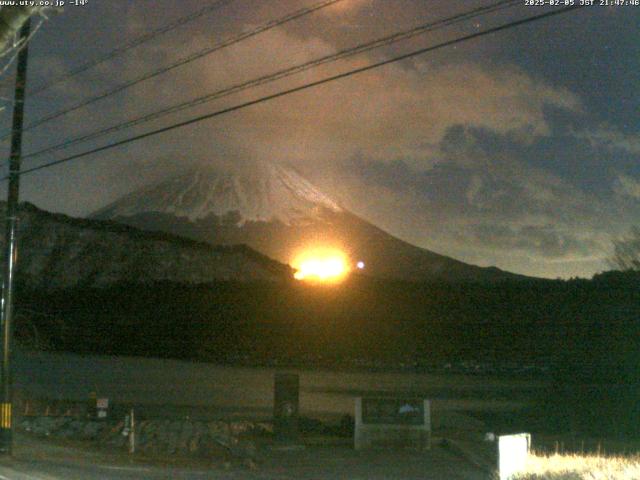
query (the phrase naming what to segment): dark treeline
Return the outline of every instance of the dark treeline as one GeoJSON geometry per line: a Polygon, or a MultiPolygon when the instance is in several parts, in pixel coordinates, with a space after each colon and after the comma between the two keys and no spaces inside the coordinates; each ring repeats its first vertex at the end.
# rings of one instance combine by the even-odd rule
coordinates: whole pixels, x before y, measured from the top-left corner
{"type": "Polygon", "coordinates": [[[77,289],[46,294],[19,289],[17,304],[17,337],[43,348],[69,352],[163,357],[229,363],[270,364],[277,360],[281,363],[330,365],[345,368],[360,364],[395,367],[400,364],[426,368],[449,362],[487,362],[495,365],[520,363],[547,366],[555,399],[562,398],[561,406],[549,406],[558,427],[573,428],[572,413],[581,412],[580,422],[609,408],[616,412],[623,407],[625,415],[639,416],[637,405],[640,365],[640,273],[609,272],[587,280],[536,280],[481,284],[411,283],[376,280],[357,276],[334,286],[314,286],[301,283],[220,283],[194,286],[163,283],[148,285],[123,284],[104,289],[77,289]]]}
{"type": "Polygon", "coordinates": [[[258,361],[280,357],[293,360],[313,357],[399,360],[430,364],[460,360],[531,363],[564,366],[575,357],[582,359],[582,367],[573,373],[591,379],[617,371],[622,374],[627,367],[628,353],[637,347],[640,322],[640,274],[612,272],[596,276],[593,280],[545,281],[540,280],[479,284],[414,283],[382,281],[359,276],[334,286],[315,286],[298,283],[220,283],[194,286],[166,283],[147,285],[123,284],[104,289],[77,289],[44,294],[20,289],[17,302],[19,338],[28,339],[37,332],[38,340],[47,348],[75,352],[156,356],[198,360],[223,361],[245,355],[258,361]]]}

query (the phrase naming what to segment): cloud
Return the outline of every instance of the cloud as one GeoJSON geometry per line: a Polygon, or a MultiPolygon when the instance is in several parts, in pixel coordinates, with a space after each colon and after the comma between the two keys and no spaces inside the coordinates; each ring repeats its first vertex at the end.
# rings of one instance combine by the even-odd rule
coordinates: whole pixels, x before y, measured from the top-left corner
{"type": "MultiPolygon", "coordinates": [[[[580,100],[570,92],[546,83],[513,66],[464,61],[439,65],[428,58],[418,58],[410,64],[396,64],[224,116],[154,140],[159,149],[174,148],[188,135],[191,148],[208,149],[211,158],[223,156],[285,161],[300,165],[326,165],[349,158],[358,152],[381,159],[424,157],[425,150],[438,143],[452,125],[470,125],[519,136],[523,141],[551,132],[544,111],[549,106],[574,111],[582,109],[580,100]]],[[[329,35],[341,31],[338,27],[359,19],[371,24],[386,16],[372,14],[370,1],[348,0],[302,21],[261,34],[139,85],[81,112],[64,118],[56,127],[72,134],[89,131],[175,104],[266,74],[335,52],[345,40],[351,45],[364,40],[346,35],[329,35]],[[349,19],[337,22],[334,17],[349,19]]],[[[257,12],[241,23],[225,22],[212,17],[132,50],[116,64],[103,65],[98,73],[103,82],[133,78],[190,54],[242,30],[249,30],[265,20],[257,12]]],[[[215,110],[363,65],[383,56],[381,52],[374,52],[307,72],[286,80],[172,115],[134,130],[140,131],[215,110]]],[[[123,27],[129,37],[139,35],[147,24],[148,10],[132,4],[126,11],[123,27]]],[[[442,13],[450,8],[446,2],[437,2],[442,13]]],[[[404,22],[409,22],[412,5],[404,14],[404,22]]],[[[279,13],[271,12],[267,18],[276,18],[291,7],[279,13]]],[[[87,84],[77,94],[83,97],[87,84]]],[[[102,83],[92,85],[102,91],[102,83]]],[[[225,9],[221,14],[232,15],[225,9]]]]}
{"type": "Polygon", "coordinates": [[[396,67],[326,86],[278,103],[276,108],[269,106],[261,107],[246,115],[247,119],[270,125],[268,129],[250,132],[258,155],[262,152],[292,161],[304,161],[306,156],[315,162],[319,157],[334,160],[347,158],[357,151],[380,159],[421,156],[427,146],[439,143],[450,126],[461,124],[485,128],[503,134],[510,133],[526,138],[549,134],[550,129],[544,115],[545,106],[551,104],[564,108],[578,108],[577,100],[567,101],[568,96],[537,86],[534,80],[517,71],[493,71],[471,63],[452,66],[425,68],[418,72],[408,72],[396,67]]]}
{"type": "Polygon", "coordinates": [[[624,134],[612,126],[604,125],[593,130],[577,132],[574,135],[587,141],[593,148],[604,149],[615,151],[621,151],[636,155],[640,155],[640,135],[636,134],[634,135],[624,134]]]}
{"type": "Polygon", "coordinates": [[[564,229],[563,226],[557,224],[512,226],[507,224],[495,224],[487,223],[475,226],[471,229],[476,241],[483,245],[491,245],[495,250],[512,251],[518,251],[523,254],[527,254],[533,258],[540,257],[546,260],[561,260],[587,257],[592,259],[594,252],[600,251],[602,246],[593,239],[569,230],[564,229]]]}
{"type": "Polygon", "coordinates": [[[614,184],[614,190],[618,195],[630,197],[634,199],[640,199],[640,180],[634,178],[630,176],[622,174],[619,174],[615,183],[614,184]]]}
{"type": "Polygon", "coordinates": [[[325,9],[321,10],[321,14],[325,15],[332,18],[348,15],[350,16],[354,16],[363,8],[372,6],[372,0],[343,0],[325,9]]]}
{"type": "MultiPolygon", "coordinates": [[[[74,163],[67,171],[51,169],[46,190],[34,182],[25,187],[29,199],[47,208],[56,193],[55,209],[78,214],[95,209],[127,191],[196,162],[224,164],[261,160],[289,162],[300,169],[354,211],[410,242],[472,262],[548,276],[593,272],[605,254],[609,231],[615,231],[637,211],[627,207],[637,196],[637,179],[628,157],[640,151],[637,137],[622,134],[612,126],[603,126],[573,137],[583,139],[584,149],[624,152],[624,165],[611,170],[622,173],[615,180],[616,199],[609,204],[589,190],[590,175],[581,186],[572,179],[576,171],[601,171],[584,162],[571,146],[565,146],[576,169],[561,168],[557,144],[545,149],[543,140],[562,142],[550,111],[560,112],[580,124],[588,114],[587,97],[582,98],[541,72],[527,71],[509,62],[509,56],[492,55],[500,49],[511,49],[508,35],[446,49],[264,103],[97,156],[98,161],[74,163]],[[530,147],[529,158],[520,155],[523,147],[530,147]]],[[[132,88],[93,107],[63,119],[33,139],[35,143],[53,137],[91,131],[334,52],[357,43],[454,13],[452,2],[438,0],[434,2],[346,0],[337,6],[232,46],[132,88]]],[[[284,0],[272,4],[232,2],[229,7],[140,47],[64,90],[64,100],[69,102],[147,72],[300,7],[300,1],[284,0]]],[[[335,74],[454,36],[468,27],[457,27],[402,44],[345,60],[175,114],[111,138],[120,138],[234,105],[335,74]]],[[[189,0],[150,15],[147,4],[130,2],[125,11],[105,6],[107,17],[120,27],[112,32],[112,45],[120,38],[130,38],[200,6],[200,2],[189,0]]],[[[62,72],[68,61],[59,48],[46,66],[62,72]]]]}
{"type": "Polygon", "coordinates": [[[550,277],[563,276],[590,276],[593,272],[603,270],[611,250],[611,234],[625,230],[629,219],[637,213],[632,210],[621,212],[622,205],[600,197],[546,170],[527,163],[517,156],[517,151],[501,151],[480,140],[482,132],[476,129],[458,126],[449,128],[427,168],[418,168],[416,159],[397,159],[384,161],[359,155],[344,164],[334,183],[326,182],[327,188],[337,193],[351,209],[404,239],[420,246],[476,264],[491,265],[523,273],[550,277]]]}
{"type": "MultiPolygon", "coordinates": [[[[356,151],[381,159],[422,156],[430,145],[438,144],[452,125],[468,125],[517,136],[523,141],[550,134],[550,126],[544,112],[549,106],[574,112],[582,110],[581,100],[565,89],[553,86],[511,65],[466,61],[441,64],[426,58],[417,58],[410,64],[395,64],[234,113],[191,129],[191,134],[202,134],[205,144],[213,137],[225,152],[234,151],[238,157],[246,156],[269,160],[276,159],[298,164],[325,164],[351,157],[356,151]]],[[[340,45],[320,28],[311,28],[301,33],[302,22],[264,33],[218,52],[131,90],[119,100],[111,103],[110,110],[125,112],[145,112],[189,99],[250,79],[335,52],[340,45]]],[[[128,76],[134,76],[225,38],[213,29],[197,28],[181,39],[180,50],[175,49],[176,38],[161,37],[151,45],[132,51],[123,67],[128,76]]],[[[367,64],[383,55],[378,51],[297,75],[292,78],[202,106],[171,118],[181,118],[249,100],[367,64]]],[[[350,17],[371,13],[367,1],[347,1],[326,10],[327,15],[305,19],[335,30],[327,16],[350,17]]],[[[127,17],[129,28],[137,32],[146,12],[132,9],[127,17]]],[[[349,45],[359,42],[363,38],[352,38],[349,45]]],[[[252,29],[255,25],[243,24],[242,29],[252,29]]]]}

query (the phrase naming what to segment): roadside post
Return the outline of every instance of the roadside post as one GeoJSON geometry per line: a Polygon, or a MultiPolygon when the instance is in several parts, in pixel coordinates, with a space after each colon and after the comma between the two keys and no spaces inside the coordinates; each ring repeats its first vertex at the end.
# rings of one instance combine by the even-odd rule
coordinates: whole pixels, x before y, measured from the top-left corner
{"type": "Polygon", "coordinates": [[[130,411],[125,417],[125,420],[124,424],[123,435],[128,437],[128,448],[129,454],[135,454],[135,417],[134,410],[132,407],[130,411]]]}
{"type": "Polygon", "coordinates": [[[299,374],[276,373],[274,380],[274,432],[279,439],[284,440],[296,440],[298,435],[299,401],[299,374]]]}

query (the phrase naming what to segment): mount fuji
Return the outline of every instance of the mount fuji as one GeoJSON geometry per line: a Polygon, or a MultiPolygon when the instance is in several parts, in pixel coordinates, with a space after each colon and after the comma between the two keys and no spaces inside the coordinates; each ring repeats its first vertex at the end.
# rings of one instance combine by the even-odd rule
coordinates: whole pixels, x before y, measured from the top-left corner
{"type": "Polygon", "coordinates": [[[315,247],[334,248],[345,252],[352,262],[362,261],[366,266],[364,273],[374,277],[405,280],[492,281],[523,277],[491,267],[487,268],[470,265],[410,244],[391,235],[347,210],[322,192],[292,168],[274,164],[262,164],[250,169],[224,170],[200,168],[133,192],[92,214],[95,219],[116,221],[145,230],[165,232],[216,245],[245,244],[268,256],[285,263],[291,263],[296,252],[315,247]]]}

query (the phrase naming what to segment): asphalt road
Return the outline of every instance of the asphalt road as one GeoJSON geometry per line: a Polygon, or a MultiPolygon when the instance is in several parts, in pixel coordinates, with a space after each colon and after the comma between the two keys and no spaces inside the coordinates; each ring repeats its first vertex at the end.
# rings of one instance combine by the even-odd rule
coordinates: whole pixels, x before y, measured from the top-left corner
{"type": "MultiPolygon", "coordinates": [[[[101,357],[19,352],[15,362],[16,393],[24,397],[84,401],[92,390],[116,403],[133,404],[152,411],[176,414],[186,409],[208,416],[237,414],[270,417],[272,412],[274,374],[279,370],[272,368],[248,368],[143,358],[101,357]]],[[[236,466],[226,470],[219,465],[187,468],[133,464],[118,458],[77,451],[33,439],[19,442],[13,462],[0,461],[0,480],[109,479],[216,479],[220,480],[297,479],[431,479],[472,480],[484,478],[484,474],[446,450],[436,447],[429,452],[393,451],[357,452],[347,447],[309,447],[304,450],[284,452],[264,451],[256,471],[236,466]]],[[[416,395],[432,399],[434,428],[438,429],[438,422],[457,410],[500,410],[517,407],[535,386],[530,382],[450,375],[429,375],[413,373],[376,373],[286,369],[300,374],[302,415],[334,415],[353,414],[355,395],[386,393],[416,395]]],[[[459,428],[473,428],[471,419],[462,416],[459,428]]]]}
{"type": "Polygon", "coordinates": [[[447,450],[437,447],[425,453],[407,450],[389,451],[356,451],[347,447],[311,447],[281,451],[260,451],[257,468],[253,469],[237,465],[226,469],[219,465],[207,466],[199,465],[192,468],[180,468],[143,464],[127,464],[127,459],[120,456],[102,454],[54,444],[22,435],[17,439],[14,460],[0,460],[0,480],[120,480],[143,479],[158,480],[162,479],[193,480],[211,479],[222,480],[309,480],[328,479],[375,480],[379,479],[428,480],[480,480],[486,478],[485,474],[447,450]]]}

